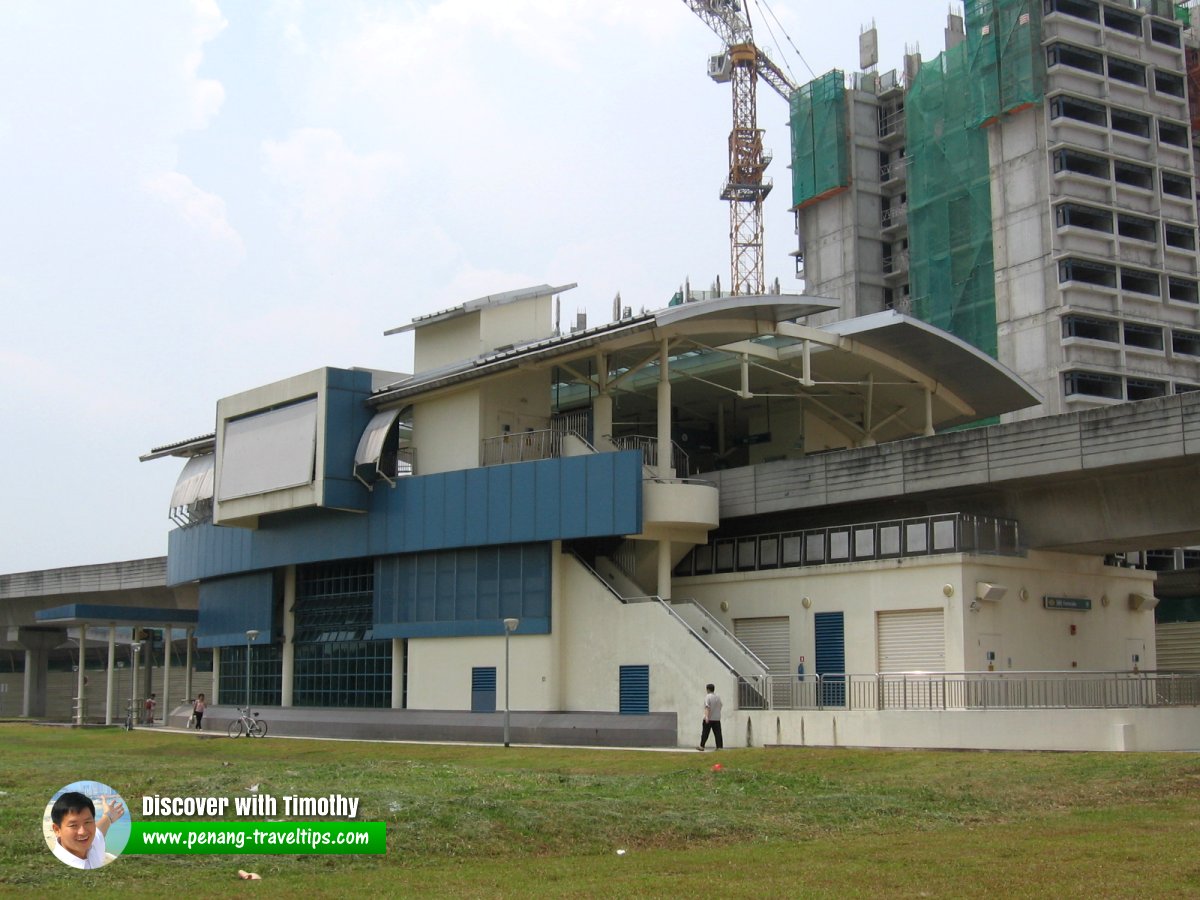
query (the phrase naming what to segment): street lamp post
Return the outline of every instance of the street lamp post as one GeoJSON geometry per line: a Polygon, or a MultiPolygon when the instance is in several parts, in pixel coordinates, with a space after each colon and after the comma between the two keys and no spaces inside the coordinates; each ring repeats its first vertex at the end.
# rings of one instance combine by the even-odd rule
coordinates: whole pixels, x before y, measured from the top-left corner
{"type": "Polygon", "coordinates": [[[510,747],[510,704],[509,700],[510,674],[510,661],[509,642],[510,636],[517,628],[520,620],[516,618],[504,618],[503,623],[505,634],[505,705],[503,742],[505,747],[510,747]]]}
{"type": "Polygon", "coordinates": [[[250,711],[251,701],[251,651],[252,643],[258,636],[260,632],[255,629],[246,630],[247,644],[246,683],[246,710],[248,716],[250,711]]]}

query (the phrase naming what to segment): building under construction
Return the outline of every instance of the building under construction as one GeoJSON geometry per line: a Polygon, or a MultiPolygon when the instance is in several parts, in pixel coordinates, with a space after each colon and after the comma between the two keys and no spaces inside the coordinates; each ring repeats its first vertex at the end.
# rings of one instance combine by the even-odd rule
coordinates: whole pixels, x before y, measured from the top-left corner
{"type": "Polygon", "coordinates": [[[858,73],[831,72],[794,92],[791,102],[793,197],[798,231],[797,272],[811,294],[839,299],[843,308],[826,316],[854,317],[894,307],[947,330],[997,358],[1043,395],[1043,404],[1007,414],[1014,420],[1194,390],[1200,385],[1200,315],[1193,152],[1200,42],[1187,6],[1156,0],[967,0],[963,16],[949,15],[943,52],[931,61],[911,52],[900,71],[879,72],[875,29],[863,32],[858,73]]]}

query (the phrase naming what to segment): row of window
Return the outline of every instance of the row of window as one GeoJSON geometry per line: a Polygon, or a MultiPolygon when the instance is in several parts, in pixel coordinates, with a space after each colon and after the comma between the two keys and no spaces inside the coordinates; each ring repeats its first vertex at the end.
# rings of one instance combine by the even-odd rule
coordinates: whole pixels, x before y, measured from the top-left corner
{"type": "MultiPolygon", "coordinates": [[[[1060,148],[1051,154],[1053,172],[1058,173],[1067,172],[1106,180],[1113,180],[1121,184],[1149,191],[1155,188],[1155,167],[1120,159],[1111,159],[1106,156],[1072,148],[1060,148]]],[[[1186,174],[1160,169],[1158,178],[1163,195],[1192,199],[1192,179],[1186,174]]]]}
{"type": "Polygon", "coordinates": [[[1159,118],[1143,113],[1105,104],[1068,94],[1059,94],[1050,99],[1050,119],[1064,118],[1142,138],[1149,139],[1156,131],[1159,144],[1183,148],[1190,146],[1187,124],[1159,118]]]}
{"type": "MultiPolygon", "coordinates": [[[[1064,43],[1053,43],[1046,48],[1048,66],[1062,65],[1098,75],[1107,75],[1111,79],[1142,87],[1147,87],[1147,66],[1142,63],[1115,56],[1106,56],[1098,51],[1064,43]]],[[[1154,68],[1152,82],[1157,93],[1180,98],[1185,98],[1185,86],[1183,77],[1178,73],[1154,68]]]]}
{"type": "MultiPolygon", "coordinates": [[[[1160,351],[1165,349],[1164,327],[1136,322],[1121,322],[1117,320],[1085,315],[1069,314],[1062,318],[1063,337],[1088,339],[1113,343],[1123,343],[1127,346],[1160,351]]],[[[1200,332],[1175,328],[1170,330],[1170,345],[1173,353],[1200,357],[1200,332]]]]}
{"type": "MultiPolygon", "coordinates": [[[[1176,23],[1145,16],[1129,9],[1102,4],[1093,0],[1043,0],[1044,15],[1059,13],[1099,24],[1102,20],[1106,28],[1138,37],[1143,37],[1143,21],[1148,21],[1151,41],[1177,48],[1182,46],[1180,26],[1176,23]]],[[[1163,9],[1169,16],[1169,10],[1163,9]]]]}
{"type": "MultiPolygon", "coordinates": [[[[1156,297],[1162,297],[1162,274],[1155,271],[1072,257],[1059,260],[1059,283],[1070,281],[1113,289],[1118,288],[1122,291],[1156,297]]],[[[1170,300],[1195,304],[1200,302],[1196,279],[1167,276],[1167,296],[1170,300]]]]}
{"type": "MultiPolygon", "coordinates": [[[[1109,373],[1090,371],[1076,370],[1064,373],[1064,392],[1067,396],[1076,395],[1133,401],[1166,396],[1170,391],[1170,384],[1166,381],[1145,378],[1125,377],[1109,373]]],[[[1200,390],[1200,386],[1179,382],[1174,384],[1174,393],[1178,394],[1200,390]]]]}
{"type": "MultiPolygon", "coordinates": [[[[1152,243],[1158,243],[1159,220],[1127,213],[1116,213],[1114,230],[1114,213],[1111,209],[1076,203],[1062,203],[1055,207],[1055,221],[1057,227],[1073,226],[1111,234],[1115,232],[1122,237],[1152,243]]],[[[1196,248],[1196,237],[1194,225],[1165,222],[1161,222],[1163,242],[1166,246],[1193,252],[1196,248]]]]}

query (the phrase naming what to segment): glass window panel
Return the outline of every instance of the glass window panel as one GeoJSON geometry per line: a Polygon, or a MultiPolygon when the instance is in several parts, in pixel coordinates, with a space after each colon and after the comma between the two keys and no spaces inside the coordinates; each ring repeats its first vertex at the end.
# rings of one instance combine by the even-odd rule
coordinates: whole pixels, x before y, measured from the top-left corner
{"type": "Polygon", "coordinates": [[[850,532],[847,530],[830,530],[829,535],[829,557],[830,561],[840,561],[849,559],[850,551],[850,532]]]}
{"type": "Polygon", "coordinates": [[[953,551],[956,546],[956,524],[954,519],[942,519],[933,521],[933,548],[934,552],[947,551],[953,551]]]}
{"type": "Polygon", "coordinates": [[[805,561],[810,564],[821,563],[825,562],[825,533],[823,532],[813,532],[805,534],[805,561]]]}
{"type": "Polygon", "coordinates": [[[875,533],[873,528],[856,528],[854,531],[854,553],[855,559],[869,559],[875,557],[875,533]]]}
{"type": "Polygon", "coordinates": [[[892,556],[899,555],[901,551],[901,530],[898,524],[880,525],[879,532],[879,556],[892,556]]]}
{"type": "Polygon", "coordinates": [[[783,565],[800,565],[803,559],[802,535],[788,535],[783,538],[782,561],[783,565]]]}

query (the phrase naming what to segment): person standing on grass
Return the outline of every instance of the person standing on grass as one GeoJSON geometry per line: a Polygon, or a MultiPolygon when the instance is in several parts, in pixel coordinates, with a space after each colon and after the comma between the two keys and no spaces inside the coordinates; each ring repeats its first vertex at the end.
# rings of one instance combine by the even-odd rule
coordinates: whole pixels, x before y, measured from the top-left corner
{"type": "Polygon", "coordinates": [[[202,721],[204,713],[206,709],[205,694],[200,693],[194,703],[193,712],[196,730],[202,730],[202,721]]]}
{"type": "Polygon", "coordinates": [[[719,750],[723,748],[721,721],[722,700],[715,690],[715,684],[706,684],[706,692],[701,740],[699,746],[699,750],[704,751],[710,732],[714,735],[715,742],[715,749],[719,750]]]}

